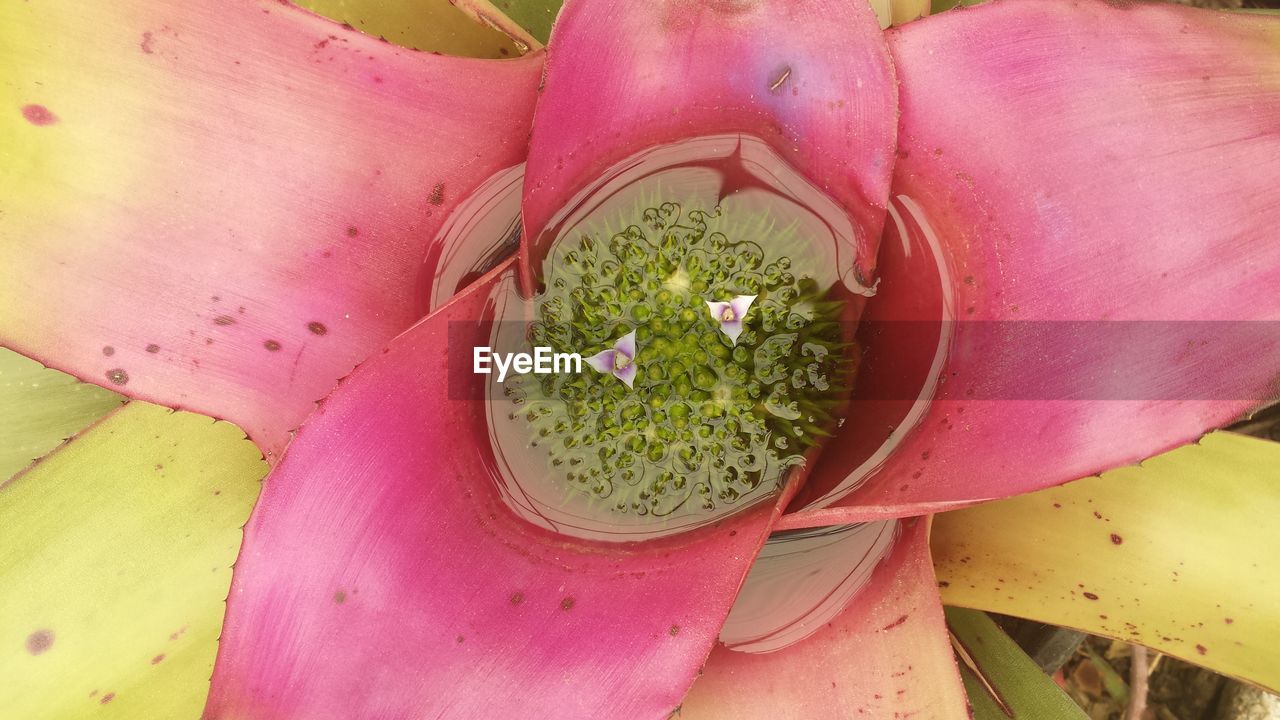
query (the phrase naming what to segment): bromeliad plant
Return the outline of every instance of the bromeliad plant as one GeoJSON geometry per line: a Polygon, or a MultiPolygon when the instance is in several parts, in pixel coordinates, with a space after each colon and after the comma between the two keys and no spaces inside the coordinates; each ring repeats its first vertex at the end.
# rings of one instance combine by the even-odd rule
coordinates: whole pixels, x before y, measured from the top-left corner
{"type": "MultiPolygon", "coordinates": [[[[1272,230],[1280,220],[1280,23],[1268,17],[1058,0],[1003,0],[881,32],[869,8],[846,2],[573,0],[560,13],[547,50],[500,62],[407,52],[279,2],[212,5],[134,0],[89,8],[13,2],[0,10],[0,61],[7,75],[0,242],[0,343],[131,397],[226,418],[241,426],[273,465],[240,549],[204,718],[645,717],[965,717],[967,704],[943,620],[928,543],[930,514],[1054,485],[1179,446],[1268,402],[1280,377],[1280,298],[1280,248],[1272,230]],[[863,524],[802,535],[867,540],[824,555],[821,571],[865,551],[854,590],[819,614],[782,602],[782,622],[742,620],[779,583],[744,578],[771,532],[863,524]],[[512,397],[476,399],[456,362],[511,317],[536,317],[540,337],[592,356],[595,373],[522,385],[523,412],[498,413],[512,397]],[[492,435],[502,417],[519,422],[521,448],[545,441],[534,469],[597,515],[590,533],[545,513],[520,511],[492,435]],[[596,199],[657,156],[663,203],[631,216],[596,199]],[[520,252],[508,258],[488,216],[510,205],[488,191],[522,161],[520,252]],[[606,214],[619,233],[573,235],[580,212],[606,214]],[[669,222],[678,209],[724,223],[721,232],[669,222]],[[443,278],[467,277],[447,304],[429,307],[443,278]],[[676,508],[681,522],[626,534],[676,508]]],[[[1275,612],[1196,598],[1238,636],[1218,646],[1200,619],[1155,636],[1131,620],[1142,602],[1020,568],[963,517],[994,533],[1003,520],[996,505],[942,515],[948,590],[971,560],[1009,569],[989,581],[1001,598],[1066,598],[1085,607],[1071,622],[1162,646],[1274,687],[1280,672],[1274,650],[1275,612]]],[[[1115,523],[1103,546],[1139,551],[1106,482],[1052,500],[1057,509],[1115,523]]],[[[26,663],[48,662],[75,638],[43,625],[4,632],[26,663]]],[[[84,707],[120,707],[127,695],[93,687],[84,707]]],[[[32,496],[32,472],[6,485],[0,497],[32,496]]],[[[985,602],[974,579],[968,601],[985,602]]]]}

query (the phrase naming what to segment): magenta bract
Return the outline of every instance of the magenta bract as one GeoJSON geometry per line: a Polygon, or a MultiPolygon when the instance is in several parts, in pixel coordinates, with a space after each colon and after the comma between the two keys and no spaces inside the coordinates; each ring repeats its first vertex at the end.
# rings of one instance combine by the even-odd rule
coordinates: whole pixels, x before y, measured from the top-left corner
{"type": "Polygon", "coordinates": [[[697,136],[738,133],[762,138],[835,200],[855,220],[857,269],[865,285],[873,275],[875,252],[883,222],[893,155],[896,108],[892,69],[873,12],[864,4],[824,0],[799,4],[774,0],[763,2],[650,2],[569,0],[557,19],[548,52],[545,85],[536,109],[523,202],[526,246],[523,261],[529,282],[552,237],[542,234],[581,190],[613,164],[651,146],[697,136]]]}
{"type": "Polygon", "coordinates": [[[317,720],[360,717],[516,717],[532,708],[553,709],[558,717],[660,717],[676,707],[709,652],[747,569],[781,510],[768,502],[700,530],[636,545],[581,541],[550,533],[515,517],[499,498],[491,474],[484,401],[451,396],[447,344],[487,343],[491,291],[501,283],[515,284],[509,261],[360,366],[305,424],[284,460],[267,479],[238,560],[206,716],[207,720],[317,720]]]}
{"type": "MultiPolygon", "coordinates": [[[[938,242],[947,275],[943,290],[951,306],[949,351],[932,404],[861,488],[820,512],[786,518],[786,526],[847,522],[859,518],[909,516],[1042,488],[1154,455],[1231,421],[1275,396],[1280,364],[1280,293],[1280,244],[1274,242],[1280,207],[1274,200],[1280,179],[1280,24],[1277,18],[1164,6],[1030,1],[995,2],[911,24],[888,33],[900,81],[902,114],[894,196],[923,211],[938,242]]],[[[848,474],[857,458],[835,467],[825,457],[805,495],[811,503],[848,474]]],[[[915,349],[901,345],[884,351],[905,358],[915,349]]]]}

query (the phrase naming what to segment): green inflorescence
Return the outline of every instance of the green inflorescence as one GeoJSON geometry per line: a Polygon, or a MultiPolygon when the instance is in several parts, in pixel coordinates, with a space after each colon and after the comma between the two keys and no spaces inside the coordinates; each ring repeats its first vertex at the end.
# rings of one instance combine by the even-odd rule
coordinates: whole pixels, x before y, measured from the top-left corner
{"type": "Polygon", "coordinates": [[[511,417],[525,419],[534,445],[544,450],[552,471],[562,474],[570,491],[585,494],[615,512],[661,517],[687,506],[708,511],[777,489],[786,469],[797,464],[833,424],[832,415],[850,386],[853,369],[840,321],[842,305],[807,276],[795,276],[789,256],[771,254],[758,242],[726,238],[732,231],[717,210],[684,212],[671,202],[642,210],[641,221],[618,232],[561,241],[546,263],[546,289],[537,301],[537,318],[529,332],[530,344],[588,356],[611,347],[617,338],[635,329],[637,375],[632,389],[610,375],[586,369],[580,374],[525,375],[507,386],[517,406],[511,417]],[[737,295],[757,295],[735,346],[723,332],[705,302],[728,300],[737,295]]]}

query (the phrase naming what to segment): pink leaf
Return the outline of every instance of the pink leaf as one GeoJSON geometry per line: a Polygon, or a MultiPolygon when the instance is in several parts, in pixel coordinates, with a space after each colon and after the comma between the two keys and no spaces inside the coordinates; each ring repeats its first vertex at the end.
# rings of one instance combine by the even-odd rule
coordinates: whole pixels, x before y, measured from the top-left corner
{"type": "MultiPolygon", "coordinates": [[[[22,158],[0,173],[6,196],[0,248],[0,342],[85,379],[136,397],[230,419],[240,425],[273,458],[307,413],[355,364],[424,314],[432,276],[421,271],[423,257],[448,213],[489,176],[522,160],[542,60],[481,61],[414,52],[389,45],[284,3],[204,3],[121,0],[71,12],[40,3],[15,9],[19,35],[56,38],[59,52],[35,55],[22,67],[23,97],[46,106],[59,122],[40,126],[22,121],[16,144],[22,158]]],[[[20,121],[18,106],[0,109],[20,121]]]]}
{"type": "Polygon", "coordinates": [[[731,133],[751,134],[764,140],[839,203],[855,222],[856,270],[865,286],[873,273],[875,249],[883,222],[894,144],[895,99],[892,68],[873,13],[867,5],[829,0],[799,4],[777,0],[753,2],[632,2],[628,0],[570,1],[559,14],[548,50],[546,84],[536,111],[523,203],[526,244],[523,259],[528,282],[554,233],[543,233],[576,194],[614,164],[646,148],[691,137],[731,133]]]}
{"type": "Polygon", "coordinates": [[[681,708],[680,720],[724,719],[813,720],[860,717],[877,718],[964,718],[967,701],[951,651],[929,554],[926,518],[903,521],[903,531],[892,551],[876,569],[868,585],[859,592],[845,610],[806,639],[776,652],[753,654],[717,647],[681,708]]]}
{"type": "Polygon", "coordinates": [[[1275,396],[1280,364],[1280,248],[1273,231],[1280,221],[1280,19],[1158,5],[1026,1],[992,3],[915,22],[889,34],[901,84],[901,139],[894,191],[903,224],[931,227],[942,262],[920,287],[896,293],[881,283],[896,305],[879,311],[919,340],[874,349],[885,364],[911,365],[922,383],[940,330],[950,333],[949,350],[928,409],[902,426],[914,429],[860,478],[851,475],[874,449],[824,456],[802,501],[814,509],[783,519],[786,528],[908,515],[1037,489],[1143,459],[1231,421],[1275,396]]]}
{"type": "Polygon", "coordinates": [[[768,501],[701,529],[643,543],[587,541],[552,534],[516,517],[497,495],[483,403],[459,391],[472,368],[450,368],[450,360],[470,359],[469,346],[487,344],[497,296],[515,287],[511,261],[476,283],[357,369],[302,428],[284,460],[266,481],[238,562],[205,718],[251,720],[440,716],[497,718],[549,713],[559,717],[662,717],[678,704],[712,646],[740,583],[781,508],[768,501]]]}

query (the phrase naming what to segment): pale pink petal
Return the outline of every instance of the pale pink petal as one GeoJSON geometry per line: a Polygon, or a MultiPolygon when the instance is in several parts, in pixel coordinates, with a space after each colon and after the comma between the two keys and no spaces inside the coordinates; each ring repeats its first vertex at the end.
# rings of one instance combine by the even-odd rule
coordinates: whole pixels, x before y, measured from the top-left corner
{"type": "Polygon", "coordinates": [[[594,369],[602,373],[612,373],[614,369],[615,355],[617,351],[612,349],[607,349],[589,357],[584,358],[585,362],[594,369]]]}
{"type": "Polygon", "coordinates": [[[741,295],[735,297],[729,303],[734,312],[734,316],[739,320],[744,320],[750,308],[757,296],[753,295],[741,295]]]}
{"type": "Polygon", "coordinates": [[[741,334],[744,328],[742,319],[726,322],[721,321],[720,326],[723,333],[729,338],[732,343],[736,344],[737,339],[741,334]]]}
{"type": "Polygon", "coordinates": [[[713,320],[719,325],[721,331],[735,344],[743,329],[743,317],[745,309],[740,313],[733,302],[716,302],[706,301],[713,320]],[[723,318],[727,311],[732,311],[735,319],[727,322],[723,318]]]}
{"type": "Polygon", "coordinates": [[[614,369],[613,374],[630,388],[633,387],[633,383],[637,373],[637,365],[633,362],[628,364],[623,369],[614,369]]]}
{"type": "Polygon", "coordinates": [[[636,331],[632,330],[615,341],[614,348],[616,351],[626,356],[631,362],[629,366],[633,367],[637,355],[636,336],[636,331]]]}

